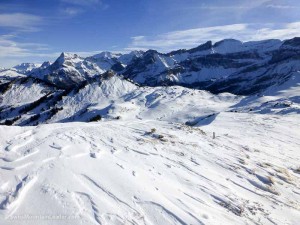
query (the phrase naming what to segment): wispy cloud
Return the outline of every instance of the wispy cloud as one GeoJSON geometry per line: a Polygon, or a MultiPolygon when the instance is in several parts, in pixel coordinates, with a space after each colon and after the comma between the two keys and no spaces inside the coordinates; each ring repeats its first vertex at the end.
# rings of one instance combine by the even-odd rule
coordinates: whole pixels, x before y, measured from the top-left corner
{"type": "Polygon", "coordinates": [[[162,51],[169,51],[174,49],[183,48],[189,48],[194,47],[206,41],[211,40],[215,42],[227,38],[231,38],[238,39],[242,41],[249,41],[269,39],[284,39],[291,38],[296,36],[300,36],[300,22],[296,22],[292,23],[284,24],[280,27],[275,29],[272,24],[257,25],[253,24],[235,24],[223,26],[217,26],[200,28],[185,30],[170,32],[154,36],[141,36],[133,37],[130,44],[126,50],[147,49],[156,49],[162,51]]]}
{"type": "Polygon", "coordinates": [[[68,7],[66,8],[65,8],[62,10],[64,14],[68,15],[69,16],[75,16],[79,14],[84,12],[82,9],[73,7],[68,7]]]}
{"type": "MultiPolygon", "coordinates": [[[[0,66],[8,68],[20,63],[25,62],[37,62],[41,63],[48,60],[53,61],[61,54],[61,52],[53,51],[49,48],[49,46],[44,44],[38,43],[24,43],[16,41],[17,35],[0,35],[0,66]]],[[[69,53],[77,54],[82,57],[93,56],[91,55],[99,54],[103,50],[87,51],[73,51],[70,49],[69,53]]]]}
{"type": "Polygon", "coordinates": [[[77,5],[85,5],[83,6],[91,5],[102,4],[102,1],[100,0],[61,0],[61,2],[72,4],[77,5]]]}
{"type": "Polygon", "coordinates": [[[5,13],[0,14],[0,27],[7,28],[6,34],[0,36],[0,61],[2,66],[12,66],[13,63],[20,62],[20,58],[27,62],[26,58],[35,55],[43,54],[49,50],[49,46],[44,44],[39,43],[25,42],[19,41],[23,37],[25,33],[31,32],[35,32],[40,31],[40,28],[45,22],[43,17],[31,14],[25,13],[15,12],[17,13],[5,13]]]}
{"type": "Polygon", "coordinates": [[[264,7],[276,9],[286,9],[284,10],[291,9],[299,9],[300,7],[300,6],[295,5],[291,5],[275,4],[268,4],[264,7]]]}
{"type": "Polygon", "coordinates": [[[191,9],[196,9],[211,10],[215,10],[219,11],[228,10],[249,10],[254,8],[259,7],[266,3],[270,1],[271,0],[254,0],[246,2],[243,1],[239,3],[233,2],[231,3],[226,1],[225,4],[209,4],[203,3],[196,7],[192,7],[191,9]]]}
{"type": "Polygon", "coordinates": [[[3,27],[16,28],[23,31],[33,31],[37,30],[37,26],[42,23],[43,18],[35,15],[22,13],[9,13],[11,14],[5,13],[7,14],[0,14],[0,27],[3,27]]]}
{"type": "Polygon", "coordinates": [[[44,44],[36,43],[21,43],[14,40],[17,37],[14,35],[3,35],[1,36],[0,37],[0,57],[20,57],[29,56],[33,54],[37,54],[40,52],[44,51],[49,50],[48,46],[44,44]]]}
{"type": "Polygon", "coordinates": [[[69,16],[75,16],[79,14],[83,13],[94,8],[95,10],[95,8],[99,9],[99,8],[104,10],[108,8],[110,6],[107,4],[103,2],[105,1],[99,0],[61,0],[62,5],[61,12],[66,15],[69,16]]]}
{"type": "Polygon", "coordinates": [[[26,43],[15,41],[18,37],[15,35],[1,35],[0,38],[0,58],[1,66],[8,67],[10,67],[17,63],[26,62],[27,62],[31,59],[35,59],[35,60],[41,57],[52,59],[53,57],[57,57],[60,53],[53,53],[49,52],[49,46],[44,44],[38,43],[32,43],[28,42],[26,43]]]}

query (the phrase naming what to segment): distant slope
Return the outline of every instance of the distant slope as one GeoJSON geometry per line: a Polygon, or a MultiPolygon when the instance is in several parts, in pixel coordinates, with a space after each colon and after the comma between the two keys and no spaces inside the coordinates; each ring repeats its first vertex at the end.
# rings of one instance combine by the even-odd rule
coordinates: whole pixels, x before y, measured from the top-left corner
{"type": "Polygon", "coordinates": [[[2,100],[0,104],[0,123],[10,125],[35,125],[43,123],[68,122],[74,122],[78,121],[87,122],[96,120],[135,119],[151,119],[167,121],[174,121],[182,123],[195,124],[204,117],[226,111],[261,113],[280,114],[300,113],[300,103],[299,98],[300,94],[299,77],[299,72],[295,73],[289,80],[281,84],[275,84],[264,91],[257,95],[243,96],[238,96],[228,93],[213,94],[209,92],[202,90],[191,89],[178,86],[146,87],[141,87],[119,75],[112,72],[108,72],[84,82],[79,86],[66,90],[62,89],[58,89],[54,86],[41,80],[28,77],[16,79],[3,85],[2,92],[2,100]]]}

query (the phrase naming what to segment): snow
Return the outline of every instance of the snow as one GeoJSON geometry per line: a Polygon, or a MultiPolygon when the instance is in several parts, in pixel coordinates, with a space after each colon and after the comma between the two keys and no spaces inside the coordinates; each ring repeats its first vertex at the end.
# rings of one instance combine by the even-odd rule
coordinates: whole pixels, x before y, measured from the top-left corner
{"type": "Polygon", "coordinates": [[[24,63],[17,65],[12,68],[16,70],[20,73],[25,74],[41,66],[41,64],[33,63],[24,63]]]}
{"type": "Polygon", "coordinates": [[[144,51],[133,51],[127,54],[122,54],[124,55],[119,56],[118,60],[124,65],[127,65],[131,63],[131,62],[134,58],[138,58],[142,56],[143,52],[144,51]]]}
{"type": "Polygon", "coordinates": [[[207,123],[203,121],[195,127],[189,127],[180,123],[175,123],[153,120],[124,120],[93,123],[74,123],[41,125],[36,127],[0,127],[0,143],[1,149],[0,224],[29,224],[24,216],[36,216],[38,219],[31,219],[30,224],[47,224],[55,222],[41,216],[61,216],[60,224],[90,224],[275,224],[297,224],[300,218],[299,207],[300,201],[298,163],[300,159],[299,147],[299,115],[281,116],[223,112],[207,123]],[[216,139],[212,138],[212,132],[216,132],[216,139]]]}
{"type": "Polygon", "coordinates": [[[14,82],[11,86],[5,93],[1,95],[3,99],[4,100],[0,103],[0,107],[11,106],[17,107],[17,106],[26,104],[37,100],[43,96],[47,93],[50,92],[49,88],[41,84],[37,83],[35,83],[33,79],[29,79],[27,82],[23,83],[20,81],[14,82]]]}
{"type": "Polygon", "coordinates": [[[283,115],[290,114],[300,114],[300,72],[299,71],[292,73],[291,78],[287,81],[281,84],[276,84],[270,87],[266,90],[260,94],[256,96],[248,96],[241,100],[237,105],[233,106],[234,110],[245,112],[249,112],[249,110],[257,113],[270,114],[279,114],[283,115]]]}
{"type": "Polygon", "coordinates": [[[225,54],[232,53],[248,51],[252,51],[255,50],[261,53],[278,49],[282,44],[282,41],[275,39],[260,41],[241,42],[241,41],[233,39],[226,39],[219,42],[215,43],[213,49],[215,54],[216,53],[225,54]]]}
{"type": "Polygon", "coordinates": [[[293,99],[299,97],[299,77],[296,73],[292,80],[265,92],[265,96],[237,96],[227,93],[215,95],[205,91],[194,90],[181,87],[139,87],[117,76],[87,85],[77,93],[66,96],[61,104],[64,108],[55,115],[50,122],[58,122],[87,107],[90,112],[108,112],[102,121],[90,123],[55,123],[28,127],[0,126],[0,224],[51,224],[55,223],[64,224],[231,224],[297,224],[300,219],[300,193],[299,150],[300,114],[293,107],[283,106],[291,110],[276,112],[277,108],[271,107],[272,111],[263,113],[266,108],[266,102],[279,101],[283,98],[293,99]],[[261,109],[249,111],[256,104],[261,109]],[[118,121],[115,116],[122,116],[118,121]]]}
{"type": "Polygon", "coordinates": [[[9,81],[17,77],[22,77],[26,76],[14,70],[9,69],[5,69],[1,71],[0,72],[0,81],[9,81]]]}
{"type": "Polygon", "coordinates": [[[206,91],[193,90],[177,86],[167,87],[158,87],[154,88],[148,87],[139,87],[133,84],[128,81],[117,76],[113,76],[112,78],[105,80],[101,83],[96,82],[86,86],[77,93],[66,97],[59,103],[58,107],[64,108],[51,118],[48,122],[87,121],[93,114],[100,114],[103,119],[111,119],[120,116],[127,119],[135,119],[140,118],[147,119],[164,120],[172,122],[180,122],[184,123],[197,116],[202,115],[206,115],[226,110],[231,106],[238,103],[242,97],[238,97],[229,93],[220,95],[213,95],[206,91]]]}

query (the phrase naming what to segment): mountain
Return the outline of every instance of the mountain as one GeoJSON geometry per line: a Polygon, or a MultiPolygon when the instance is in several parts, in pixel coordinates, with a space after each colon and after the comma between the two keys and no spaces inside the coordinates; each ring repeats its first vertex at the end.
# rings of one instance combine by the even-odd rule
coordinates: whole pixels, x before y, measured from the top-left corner
{"type": "Polygon", "coordinates": [[[126,54],[120,54],[108,52],[103,52],[96,55],[84,58],[75,54],[63,53],[60,56],[53,64],[43,64],[40,68],[31,70],[31,73],[25,72],[29,76],[41,79],[63,89],[69,89],[93,78],[107,71],[111,70],[140,85],[145,86],[163,86],[178,85],[192,88],[208,90],[214,93],[229,92],[235,94],[246,95],[258,93],[274,85],[283,83],[300,70],[299,65],[299,57],[300,49],[299,38],[282,41],[278,40],[272,40],[245,42],[231,39],[227,39],[214,43],[209,41],[195,48],[187,50],[183,49],[166,53],[161,53],[154,50],[149,50],[145,52],[140,51],[136,51],[126,54]]]}
{"type": "Polygon", "coordinates": [[[81,82],[97,74],[105,72],[95,64],[85,60],[81,57],[76,54],[62,53],[54,63],[49,65],[44,65],[44,67],[33,71],[29,76],[35,77],[48,82],[54,84],[59,87],[64,88],[69,88],[77,85],[81,82]]]}
{"type": "Polygon", "coordinates": [[[96,76],[90,80],[70,89],[60,89],[56,86],[50,83],[31,77],[21,77],[10,82],[0,85],[0,94],[3,98],[0,102],[0,123],[8,125],[35,125],[44,123],[73,122],[79,121],[84,122],[88,122],[96,120],[114,120],[118,119],[127,120],[141,119],[158,120],[194,125],[198,123],[207,116],[216,115],[221,112],[248,112],[263,114],[275,114],[279,115],[300,113],[300,84],[299,73],[283,84],[270,87],[258,95],[240,96],[228,93],[213,94],[207,91],[175,86],[142,87],[125,78],[111,71],[108,71],[100,76],[96,76]]]}
{"type": "Polygon", "coordinates": [[[70,122],[79,121],[88,122],[99,116],[102,120],[129,119],[136,119],[143,118],[173,121],[184,123],[197,117],[200,114],[207,115],[221,111],[228,110],[230,106],[238,103],[242,98],[228,93],[218,95],[214,95],[206,91],[194,90],[176,86],[168,87],[141,87],[112,72],[107,72],[78,87],[67,90],[59,89],[55,86],[35,78],[28,77],[18,79],[10,83],[1,90],[3,100],[0,104],[0,122],[7,125],[35,125],[43,123],[70,122]],[[185,109],[180,108],[185,105],[185,109]]]}
{"type": "Polygon", "coordinates": [[[271,40],[256,42],[247,42],[243,43],[236,40],[224,40],[213,44],[210,41],[193,49],[175,51],[170,53],[164,54],[152,50],[145,52],[143,56],[131,63],[123,72],[125,76],[142,85],[152,86],[169,85],[179,85],[193,88],[209,90],[214,93],[229,92],[236,94],[252,94],[257,93],[273,85],[284,82],[299,70],[299,38],[295,38],[284,42],[277,40],[271,40]]]}
{"type": "Polygon", "coordinates": [[[111,120],[117,118],[141,118],[158,119],[195,124],[204,116],[225,111],[250,112],[280,114],[299,113],[300,53],[300,37],[285,41],[271,40],[243,43],[239,41],[230,39],[221,41],[216,43],[208,42],[189,50],[179,50],[168,53],[160,53],[154,50],[149,50],[145,52],[137,51],[126,54],[120,54],[105,52],[89,57],[83,58],[76,54],[64,53],[53,63],[46,62],[37,68],[31,64],[26,64],[10,69],[0,71],[0,123],[10,125],[32,125],[47,123],[79,121],[86,122],[99,118],[111,120]]]}
{"type": "Polygon", "coordinates": [[[131,61],[140,55],[140,52],[136,51],[128,54],[116,54],[108,52],[104,52],[90,57],[84,58],[81,57],[76,54],[62,53],[56,61],[52,64],[43,64],[41,68],[32,71],[32,72],[29,76],[35,77],[55,85],[58,87],[67,89],[79,85],[83,82],[90,79],[111,69],[118,70],[123,70],[127,63],[131,61]]]}
{"type": "Polygon", "coordinates": [[[0,83],[6,82],[4,81],[7,80],[11,80],[15,78],[20,77],[29,73],[35,69],[39,68],[41,66],[40,64],[30,63],[23,63],[7,69],[5,68],[0,68],[0,83]]]}
{"type": "Polygon", "coordinates": [[[17,65],[12,68],[14,69],[18,72],[24,74],[25,74],[35,69],[40,67],[41,65],[42,64],[30,63],[24,63],[17,65]]]}
{"type": "Polygon", "coordinates": [[[0,68],[0,83],[1,83],[12,80],[16,78],[21,77],[40,67],[41,65],[42,64],[28,63],[23,63],[7,69],[3,68],[0,68]]]}

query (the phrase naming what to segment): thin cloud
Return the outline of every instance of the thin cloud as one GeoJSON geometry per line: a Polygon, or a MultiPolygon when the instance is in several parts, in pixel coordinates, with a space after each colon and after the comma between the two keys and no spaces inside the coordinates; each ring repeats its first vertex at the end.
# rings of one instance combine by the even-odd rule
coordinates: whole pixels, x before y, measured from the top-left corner
{"type": "Polygon", "coordinates": [[[61,0],[61,8],[60,10],[64,15],[72,17],[83,13],[88,11],[89,10],[97,8],[98,9],[106,10],[109,6],[110,5],[106,4],[101,0],[61,0]]]}
{"type": "Polygon", "coordinates": [[[79,14],[84,12],[82,9],[73,7],[68,7],[64,9],[63,8],[63,13],[69,16],[75,16],[79,14]]]}
{"type": "Polygon", "coordinates": [[[266,5],[267,8],[282,9],[298,9],[300,8],[299,6],[287,5],[272,4],[266,5]]]}
{"type": "Polygon", "coordinates": [[[223,39],[228,38],[238,39],[242,41],[249,41],[269,39],[279,39],[283,40],[297,36],[300,36],[300,22],[296,22],[294,23],[285,24],[280,27],[281,28],[273,29],[272,24],[268,24],[257,26],[254,24],[235,24],[223,26],[217,26],[184,30],[171,32],[162,34],[155,36],[144,36],[132,37],[130,45],[126,48],[127,50],[148,49],[156,49],[164,52],[176,49],[183,48],[189,48],[194,47],[209,40],[214,42],[219,41],[223,39]]]}
{"type": "Polygon", "coordinates": [[[44,44],[36,43],[20,43],[16,41],[13,39],[17,36],[11,35],[3,35],[1,36],[0,37],[0,57],[7,57],[5,56],[14,57],[19,57],[30,56],[31,54],[35,54],[41,51],[49,50],[48,46],[44,44]]]}
{"type": "Polygon", "coordinates": [[[89,5],[102,4],[102,1],[100,0],[61,0],[61,2],[66,3],[72,4],[75,5],[81,5],[85,6],[89,5]]]}
{"type": "Polygon", "coordinates": [[[206,4],[204,3],[196,7],[192,7],[189,9],[195,9],[212,10],[216,10],[221,11],[226,10],[249,10],[261,6],[267,2],[269,2],[269,0],[253,0],[249,2],[242,2],[238,4],[236,3],[229,4],[231,3],[227,2],[226,1],[226,5],[212,4],[206,4]]]}
{"type": "Polygon", "coordinates": [[[220,26],[191,29],[171,32],[151,37],[141,36],[136,37],[132,37],[132,42],[127,49],[147,49],[151,48],[153,49],[157,49],[161,51],[168,51],[173,49],[194,47],[208,40],[218,41],[221,37],[230,33],[243,32],[247,29],[245,24],[232,24],[234,25],[220,26]]]}
{"type": "Polygon", "coordinates": [[[37,26],[42,23],[43,20],[42,17],[36,16],[36,15],[21,13],[12,13],[8,14],[0,14],[0,27],[16,28],[25,31],[33,31],[37,30],[37,26]]]}
{"type": "Polygon", "coordinates": [[[29,58],[33,57],[34,58],[38,58],[42,57],[47,58],[51,58],[55,57],[59,55],[58,53],[46,53],[50,50],[48,45],[43,44],[39,43],[22,43],[14,40],[18,37],[15,35],[3,35],[1,36],[0,37],[0,56],[1,66],[7,67],[11,67],[12,66],[16,63],[27,62],[29,58]]]}
{"type": "MultiPolygon", "coordinates": [[[[36,62],[41,63],[48,60],[55,60],[62,52],[52,52],[48,45],[43,44],[39,43],[22,43],[14,40],[18,37],[15,35],[2,35],[0,38],[0,57],[1,67],[3,66],[7,68],[14,66],[22,62],[36,62]]],[[[82,57],[93,56],[91,55],[99,54],[103,50],[96,50],[94,51],[67,51],[71,53],[76,54],[82,57]]]]}
{"type": "Polygon", "coordinates": [[[103,1],[101,0],[61,0],[61,2],[68,5],[81,7],[88,8],[95,7],[99,8],[106,9],[110,6],[103,1]]]}

